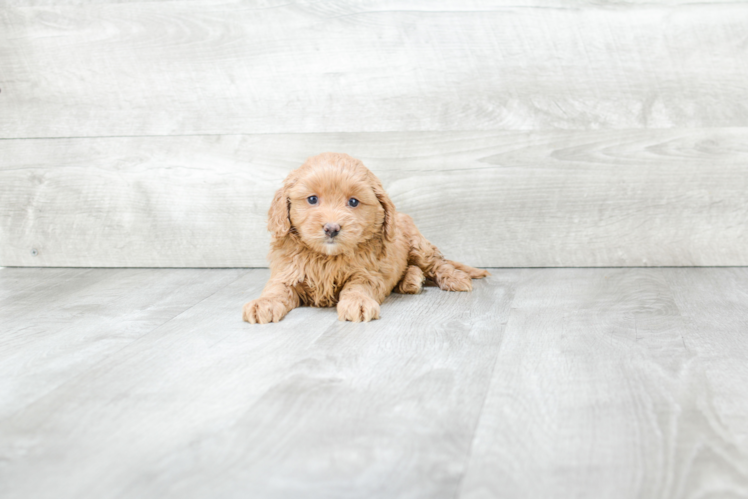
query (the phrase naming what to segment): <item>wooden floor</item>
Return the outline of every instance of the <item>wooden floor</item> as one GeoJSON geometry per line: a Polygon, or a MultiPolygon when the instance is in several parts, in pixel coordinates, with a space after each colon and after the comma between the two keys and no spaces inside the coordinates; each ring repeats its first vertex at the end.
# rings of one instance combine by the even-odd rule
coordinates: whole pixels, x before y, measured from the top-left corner
{"type": "Polygon", "coordinates": [[[198,497],[202,496],[391,497],[579,496],[583,497],[748,496],[748,268],[496,269],[470,293],[448,293],[429,287],[419,296],[392,295],[382,306],[382,319],[369,324],[340,323],[332,309],[303,308],[291,312],[280,324],[256,326],[241,322],[241,305],[258,295],[270,272],[264,269],[0,269],[0,497],[198,497]]]}

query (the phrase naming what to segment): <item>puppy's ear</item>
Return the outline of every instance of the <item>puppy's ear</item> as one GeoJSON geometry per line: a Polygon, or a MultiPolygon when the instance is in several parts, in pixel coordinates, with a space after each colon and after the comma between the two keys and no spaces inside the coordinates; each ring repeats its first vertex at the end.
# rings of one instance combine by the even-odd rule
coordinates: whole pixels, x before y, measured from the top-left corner
{"type": "Polygon", "coordinates": [[[379,179],[371,172],[371,182],[374,193],[384,209],[385,213],[383,227],[384,236],[386,240],[391,242],[395,239],[396,231],[396,224],[395,220],[396,211],[393,203],[385,191],[379,179]]]}
{"type": "Polygon", "coordinates": [[[272,201],[268,214],[268,229],[274,238],[281,238],[289,233],[291,227],[290,216],[290,201],[287,194],[287,187],[284,183],[284,186],[277,190],[272,201]]]}

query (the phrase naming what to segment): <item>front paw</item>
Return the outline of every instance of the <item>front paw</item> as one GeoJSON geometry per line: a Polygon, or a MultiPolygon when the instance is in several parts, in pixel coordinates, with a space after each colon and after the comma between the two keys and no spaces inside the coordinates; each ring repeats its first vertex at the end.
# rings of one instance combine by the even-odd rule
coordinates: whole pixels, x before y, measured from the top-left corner
{"type": "Polygon", "coordinates": [[[275,299],[267,298],[261,298],[251,301],[244,305],[243,310],[243,320],[253,324],[264,324],[272,322],[278,322],[287,314],[287,308],[282,302],[275,299]]]}
{"type": "Polygon", "coordinates": [[[370,297],[365,295],[355,295],[341,299],[337,306],[338,318],[340,321],[367,322],[373,319],[379,319],[380,307],[377,301],[370,297]]]}

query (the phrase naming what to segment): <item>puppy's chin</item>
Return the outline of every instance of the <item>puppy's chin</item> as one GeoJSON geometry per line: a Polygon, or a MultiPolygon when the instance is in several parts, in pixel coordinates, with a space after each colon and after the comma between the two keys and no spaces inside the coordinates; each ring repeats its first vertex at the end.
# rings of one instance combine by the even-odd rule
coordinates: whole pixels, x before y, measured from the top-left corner
{"type": "Polygon", "coordinates": [[[310,241],[306,240],[306,243],[310,248],[318,253],[329,256],[333,256],[343,254],[347,252],[347,246],[338,241],[334,240],[331,242],[327,239],[318,239],[310,241]]]}
{"type": "Polygon", "coordinates": [[[322,253],[332,256],[344,253],[345,249],[339,242],[328,242],[326,241],[318,245],[322,253]]]}

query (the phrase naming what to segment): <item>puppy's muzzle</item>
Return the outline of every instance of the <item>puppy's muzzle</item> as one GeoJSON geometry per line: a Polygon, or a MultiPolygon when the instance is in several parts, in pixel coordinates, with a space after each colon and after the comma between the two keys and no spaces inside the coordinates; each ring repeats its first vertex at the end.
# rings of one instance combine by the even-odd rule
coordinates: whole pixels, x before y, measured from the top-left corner
{"type": "Polygon", "coordinates": [[[324,232],[329,238],[333,238],[337,235],[338,235],[341,229],[340,225],[338,224],[326,223],[324,226],[324,232]]]}

